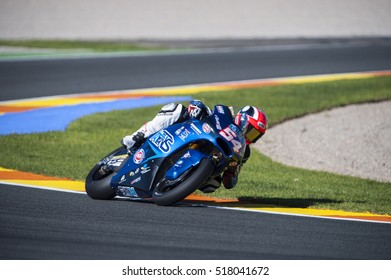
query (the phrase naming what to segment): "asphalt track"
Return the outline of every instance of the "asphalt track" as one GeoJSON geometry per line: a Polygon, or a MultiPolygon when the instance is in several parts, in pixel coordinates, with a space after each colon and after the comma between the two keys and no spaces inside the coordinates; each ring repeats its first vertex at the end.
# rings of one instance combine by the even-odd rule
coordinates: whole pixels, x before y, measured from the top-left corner
{"type": "MultiPolygon", "coordinates": [[[[323,219],[185,206],[159,207],[154,204],[120,200],[112,201],[95,201],[82,194],[78,194],[0,185],[0,259],[7,259],[391,259],[391,225],[387,224],[323,219]]],[[[258,50],[165,56],[32,61],[0,62],[1,99],[5,100],[59,94],[195,83],[312,74],[391,69],[391,46],[356,45],[352,46],[320,47],[277,50],[258,50]]]]}
{"type": "Polygon", "coordinates": [[[3,210],[0,219],[2,225],[1,234],[0,257],[10,259],[182,259],[390,259],[390,224],[385,224],[333,220],[288,216],[197,207],[159,207],[154,204],[123,200],[109,201],[94,201],[86,195],[0,185],[0,197],[3,210]]]}
{"type": "Polygon", "coordinates": [[[171,86],[204,83],[293,76],[383,70],[389,70],[391,62],[391,42],[372,46],[369,42],[350,44],[302,45],[294,46],[227,49],[221,49],[217,52],[207,51],[160,55],[145,56],[109,57],[74,59],[61,59],[4,61],[0,61],[0,101],[25,98],[75,93],[171,86]]]}

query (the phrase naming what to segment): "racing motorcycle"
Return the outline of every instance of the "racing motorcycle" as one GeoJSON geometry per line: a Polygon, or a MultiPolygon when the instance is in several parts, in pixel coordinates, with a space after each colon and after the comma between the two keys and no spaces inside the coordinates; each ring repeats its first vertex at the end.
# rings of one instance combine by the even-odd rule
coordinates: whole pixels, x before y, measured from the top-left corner
{"type": "Polygon", "coordinates": [[[213,114],[201,120],[192,120],[172,125],[150,136],[140,145],[130,151],[123,147],[118,148],[105,157],[94,166],[86,178],[85,187],[87,193],[91,198],[107,200],[112,199],[116,196],[150,200],[159,205],[170,205],[182,200],[195,191],[209,184],[229,166],[241,164],[245,149],[246,141],[239,127],[235,125],[231,111],[226,105],[215,105],[213,114]]]}

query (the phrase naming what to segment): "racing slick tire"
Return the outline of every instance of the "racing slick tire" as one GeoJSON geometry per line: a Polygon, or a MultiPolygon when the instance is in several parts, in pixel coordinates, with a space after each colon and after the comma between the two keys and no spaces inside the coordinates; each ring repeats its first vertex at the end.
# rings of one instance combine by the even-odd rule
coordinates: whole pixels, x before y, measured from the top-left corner
{"type": "Polygon", "coordinates": [[[170,205],[174,203],[182,200],[192,193],[197,189],[209,178],[212,173],[214,169],[214,165],[211,159],[207,158],[203,158],[200,163],[195,170],[191,172],[183,182],[178,185],[174,188],[167,190],[160,190],[158,186],[154,191],[152,197],[153,201],[158,205],[163,206],[170,205]]]}
{"type": "MultiPolygon", "coordinates": [[[[107,200],[113,199],[117,195],[113,189],[110,184],[112,177],[117,174],[112,171],[102,176],[99,172],[101,166],[98,162],[92,169],[87,176],[85,183],[85,188],[87,195],[94,199],[107,200]]],[[[116,154],[125,148],[121,147],[108,154],[105,158],[109,158],[116,154]]]]}

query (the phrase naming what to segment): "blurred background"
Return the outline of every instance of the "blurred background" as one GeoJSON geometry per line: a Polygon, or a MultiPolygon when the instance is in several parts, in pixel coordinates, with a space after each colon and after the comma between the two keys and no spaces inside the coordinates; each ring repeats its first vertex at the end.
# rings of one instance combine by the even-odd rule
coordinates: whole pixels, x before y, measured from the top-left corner
{"type": "Polygon", "coordinates": [[[98,0],[93,1],[71,0],[66,1],[44,0],[0,0],[0,39],[54,39],[152,41],[156,40],[181,43],[185,41],[216,40],[220,41],[238,39],[288,39],[382,37],[391,37],[391,0],[325,0],[240,0],[198,0],[194,1],[172,0],[155,1],[151,0],[116,0],[112,1],[98,0]]]}

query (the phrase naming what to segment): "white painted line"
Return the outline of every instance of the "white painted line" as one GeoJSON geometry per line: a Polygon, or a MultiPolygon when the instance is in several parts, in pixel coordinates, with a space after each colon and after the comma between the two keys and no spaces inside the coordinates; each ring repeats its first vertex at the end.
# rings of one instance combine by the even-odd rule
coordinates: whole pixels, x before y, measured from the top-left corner
{"type": "Polygon", "coordinates": [[[87,194],[84,192],[77,191],[62,189],[60,189],[52,187],[41,186],[37,185],[23,184],[16,183],[4,181],[0,181],[0,184],[16,186],[25,187],[30,188],[47,190],[54,191],[71,193],[82,194],[87,194]]]}
{"type": "Polygon", "coordinates": [[[281,212],[269,211],[265,210],[251,209],[236,207],[217,206],[212,205],[200,204],[188,204],[191,206],[197,207],[201,207],[203,206],[208,208],[212,208],[241,211],[250,212],[259,212],[267,214],[271,214],[288,216],[292,216],[310,218],[324,219],[337,220],[347,221],[362,222],[377,223],[390,224],[391,226],[391,222],[373,220],[359,219],[348,218],[340,217],[332,217],[328,216],[312,215],[300,214],[281,212]]]}
{"type": "MultiPolygon", "coordinates": [[[[96,95],[104,95],[127,94],[138,94],[148,92],[158,93],[163,90],[162,97],[165,93],[166,95],[165,91],[170,90],[177,90],[194,88],[213,87],[239,85],[243,85],[255,83],[270,82],[286,82],[293,81],[297,79],[315,79],[329,77],[338,78],[340,75],[342,79],[346,75],[357,75],[368,74],[385,73],[389,73],[391,70],[381,70],[377,71],[349,72],[330,74],[309,75],[297,76],[290,76],[274,78],[255,79],[251,79],[234,81],[216,82],[196,84],[189,84],[173,86],[136,89],[117,90],[96,92],[78,93],[60,95],[39,97],[22,99],[10,100],[0,102],[0,104],[4,105],[9,104],[20,102],[43,101],[48,100],[53,100],[65,98],[71,98],[86,97],[96,95]]],[[[184,95],[190,93],[182,93],[184,95]]]]}

